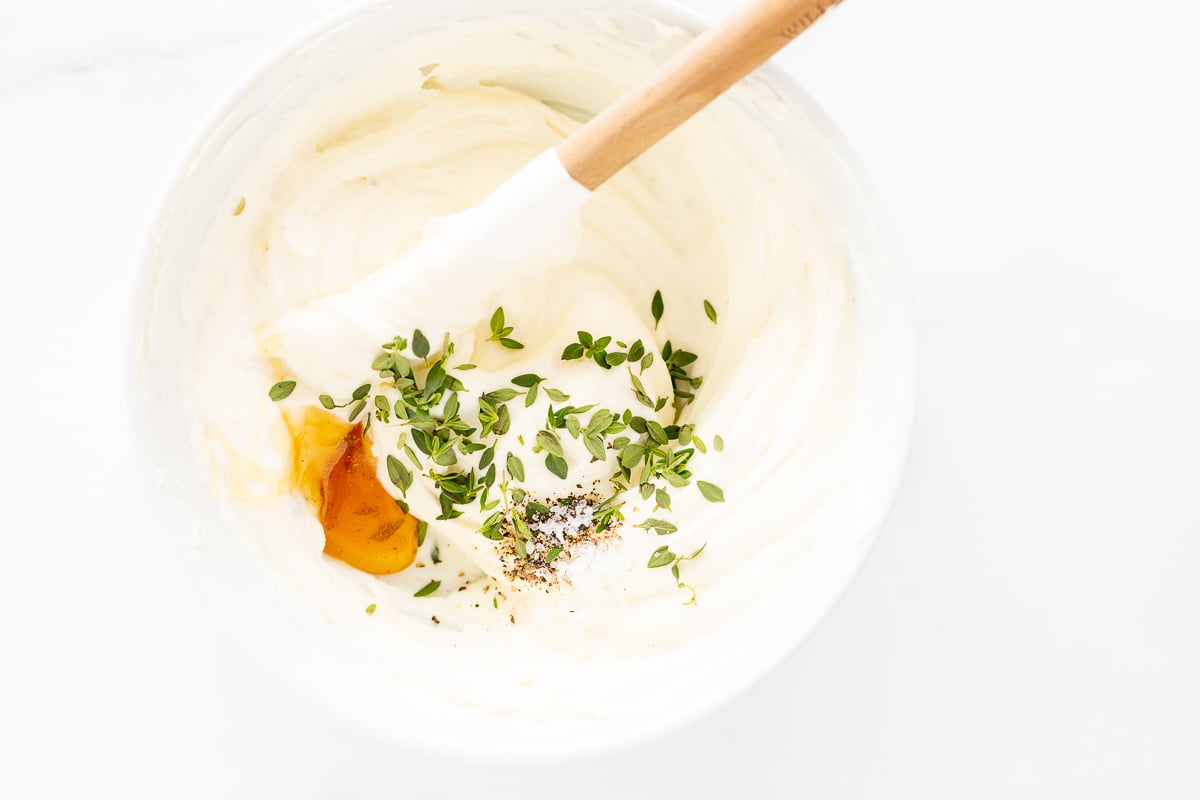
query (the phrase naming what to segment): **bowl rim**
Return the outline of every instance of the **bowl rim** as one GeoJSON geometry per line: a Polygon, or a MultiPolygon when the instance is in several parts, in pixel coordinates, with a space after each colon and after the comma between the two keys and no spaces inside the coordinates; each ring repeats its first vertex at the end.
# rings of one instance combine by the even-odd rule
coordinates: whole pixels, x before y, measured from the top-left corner
{"type": "MultiPolygon", "coordinates": [[[[674,714],[660,717],[654,725],[626,726],[620,733],[575,744],[566,740],[536,753],[512,750],[484,751],[456,747],[450,741],[407,738],[390,727],[386,729],[352,709],[340,707],[255,647],[247,648],[305,697],[363,730],[437,754],[481,762],[545,761],[572,759],[600,755],[655,739],[704,717],[750,689],[775,670],[821,626],[854,583],[878,541],[898,494],[910,452],[917,405],[917,330],[910,281],[896,250],[880,195],[846,136],[786,68],[771,60],[755,71],[755,75],[805,100],[807,112],[848,168],[870,219],[893,281],[889,302],[902,338],[895,350],[899,373],[908,375],[904,395],[897,399],[895,448],[884,479],[878,480],[880,502],[853,558],[845,559],[834,588],[813,611],[811,624],[783,631],[775,647],[763,650],[749,680],[730,681],[674,714]]],[[[205,114],[182,149],[159,194],[138,255],[126,349],[131,441],[135,467],[143,487],[154,486],[160,476],[150,426],[146,421],[146,365],[157,298],[158,267],[157,256],[177,202],[187,188],[193,162],[203,153],[205,146],[257,84],[299,50],[327,36],[341,26],[393,4],[387,0],[359,0],[308,25],[275,46],[240,77],[205,114]]],[[[563,9],[577,12],[612,10],[641,12],[697,35],[713,20],[676,0],[571,0],[563,9]]],[[[463,13],[461,19],[482,19],[516,13],[499,4],[491,9],[463,13]]],[[[160,515],[146,495],[149,525],[159,527],[160,515]]]]}

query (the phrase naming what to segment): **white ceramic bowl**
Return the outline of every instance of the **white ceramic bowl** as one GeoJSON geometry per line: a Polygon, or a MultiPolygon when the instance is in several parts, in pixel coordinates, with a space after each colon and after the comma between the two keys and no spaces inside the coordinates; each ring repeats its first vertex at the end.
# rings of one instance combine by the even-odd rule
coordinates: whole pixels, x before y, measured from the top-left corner
{"type": "Polygon", "coordinates": [[[770,65],[760,72],[797,111],[804,124],[777,131],[824,212],[847,232],[851,268],[868,280],[858,299],[879,368],[865,408],[870,457],[860,467],[858,495],[842,515],[853,522],[836,535],[823,535],[787,582],[755,614],[706,641],[696,663],[721,663],[714,676],[654,713],[601,719],[525,719],[451,707],[414,689],[399,693],[377,681],[361,662],[338,652],[339,642],[316,626],[299,626],[285,608],[287,596],[271,592],[270,566],[247,545],[241,558],[211,558],[205,539],[228,534],[180,416],[186,391],[180,370],[193,344],[181,314],[186,282],[201,242],[229,188],[287,111],[301,105],[322,84],[333,81],[407,36],[460,19],[502,13],[529,13],[571,18],[596,9],[636,10],[696,32],[705,22],[661,0],[442,0],[436,3],[372,3],[322,24],[266,62],[220,105],[188,151],[171,184],[148,244],[136,330],[135,413],[140,429],[147,491],[163,534],[178,547],[200,587],[238,633],[302,691],[393,739],[470,757],[545,758],[592,753],[640,740],[686,722],[730,698],[776,665],[810,633],[845,590],[873,544],[896,489],[909,440],[915,387],[914,338],[909,301],[902,275],[882,244],[877,203],[849,147],[815,103],[781,70],[770,65]]]}

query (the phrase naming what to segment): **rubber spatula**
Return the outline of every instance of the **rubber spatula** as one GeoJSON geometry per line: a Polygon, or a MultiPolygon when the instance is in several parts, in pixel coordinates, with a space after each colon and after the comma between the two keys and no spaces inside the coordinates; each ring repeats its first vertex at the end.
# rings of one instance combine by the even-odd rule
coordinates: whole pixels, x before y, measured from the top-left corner
{"type": "Polygon", "coordinates": [[[430,224],[421,243],[401,259],[375,271],[345,291],[318,299],[282,316],[266,330],[262,345],[272,355],[284,359],[292,376],[319,386],[341,386],[371,375],[369,366],[382,343],[416,328],[456,336],[475,329],[490,312],[489,303],[497,289],[552,267],[558,259],[546,248],[547,238],[583,205],[594,190],[798,36],[839,0],[754,0],[731,17],[702,34],[553,149],[541,154],[476,206],[430,224]],[[443,303],[427,300],[444,296],[446,285],[461,287],[443,303]]]}

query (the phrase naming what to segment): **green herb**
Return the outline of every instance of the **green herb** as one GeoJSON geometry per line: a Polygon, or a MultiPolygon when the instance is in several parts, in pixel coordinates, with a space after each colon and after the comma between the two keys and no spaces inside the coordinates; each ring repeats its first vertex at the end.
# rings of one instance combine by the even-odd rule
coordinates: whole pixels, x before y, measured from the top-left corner
{"type": "Polygon", "coordinates": [[[711,502],[725,502],[724,494],[721,488],[707,481],[697,480],[697,486],[704,497],[711,502]]]}
{"type": "Polygon", "coordinates": [[[418,358],[423,360],[429,355],[430,349],[430,343],[424,334],[418,329],[414,331],[412,342],[412,352],[418,358]]]}
{"type": "Polygon", "coordinates": [[[555,560],[562,551],[561,547],[556,546],[549,549],[546,554],[544,561],[548,564],[555,560]]]}
{"type": "Polygon", "coordinates": [[[437,580],[432,580],[414,593],[413,597],[425,597],[435,592],[441,585],[441,581],[437,580]]]}
{"type": "Polygon", "coordinates": [[[664,312],[664,304],[662,294],[660,290],[656,290],[651,303],[651,311],[654,322],[654,328],[656,331],[664,312]]]}
{"type": "Polygon", "coordinates": [[[648,518],[643,522],[633,527],[648,530],[652,530],[659,535],[665,535],[677,532],[678,528],[675,525],[668,521],[652,518],[648,518]]]}
{"type": "Polygon", "coordinates": [[[377,609],[377,605],[375,603],[371,603],[366,607],[365,612],[367,616],[373,615],[377,609]]]}
{"type": "Polygon", "coordinates": [[[515,479],[520,482],[525,482],[525,475],[524,466],[520,458],[511,452],[507,455],[506,462],[506,467],[509,474],[515,479]]]}
{"type": "Polygon", "coordinates": [[[561,459],[565,457],[560,440],[557,434],[552,431],[542,430],[536,434],[535,440],[538,446],[561,459]]]}
{"type": "Polygon", "coordinates": [[[717,324],[718,319],[716,310],[709,300],[705,299],[703,302],[705,313],[712,323],[717,324]]]}
{"type": "Polygon", "coordinates": [[[419,547],[423,545],[427,535],[429,526],[427,521],[422,520],[418,522],[417,530],[418,546],[419,547]]]}
{"type": "Polygon", "coordinates": [[[269,389],[269,396],[271,400],[277,402],[287,398],[292,394],[297,385],[295,381],[286,380],[276,383],[269,389]]]}
{"type": "Polygon", "coordinates": [[[366,400],[359,399],[353,406],[348,416],[348,421],[353,422],[362,412],[366,406],[366,400]]]}
{"type": "Polygon", "coordinates": [[[505,325],[505,315],[502,307],[498,307],[493,314],[489,323],[491,334],[487,341],[498,341],[504,348],[513,350],[522,349],[525,345],[509,337],[515,328],[505,325]]]}
{"type": "Polygon", "coordinates": [[[413,479],[412,473],[394,456],[389,454],[386,460],[389,477],[393,484],[401,490],[402,494],[406,494],[412,483],[413,479]]]}
{"type": "Polygon", "coordinates": [[[677,558],[675,554],[670,551],[665,544],[656,549],[649,559],[647,566],[650,568],[657,568],[673,564],[677,558]]]}
{"type": "Polygon", "coordinates": [[[567,462],[561,457],[548,452],[545,461],[545,465],[548,470],[561,479],[566,480],[569,471],[567,462]]]}
{"type": "Polygon", "coordinates": [[[715,450],[719,452],[723,451],[724,447],[724,442],[722,437],[719,434],[714,436],[713,441],[713,445],[715,450]]]}
{"type": "Polygon", "coordinates": [[[328,410],[332,410],[337,407],[331,396],[322,393],[318,398],[321,405],[328,410]]]}

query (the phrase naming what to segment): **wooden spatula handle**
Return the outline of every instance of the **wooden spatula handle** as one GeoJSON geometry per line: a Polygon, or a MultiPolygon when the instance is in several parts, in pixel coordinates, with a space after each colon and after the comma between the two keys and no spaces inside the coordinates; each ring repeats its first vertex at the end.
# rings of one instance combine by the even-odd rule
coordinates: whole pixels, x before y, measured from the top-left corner
{"type": "Polygon", "coordinates": [[[756,0],[724,22],[702,34],[648,77],[587,123],[556,149],[568,173],[579,183],[593,190],[790,42],[840,0],[756,0]]]}

